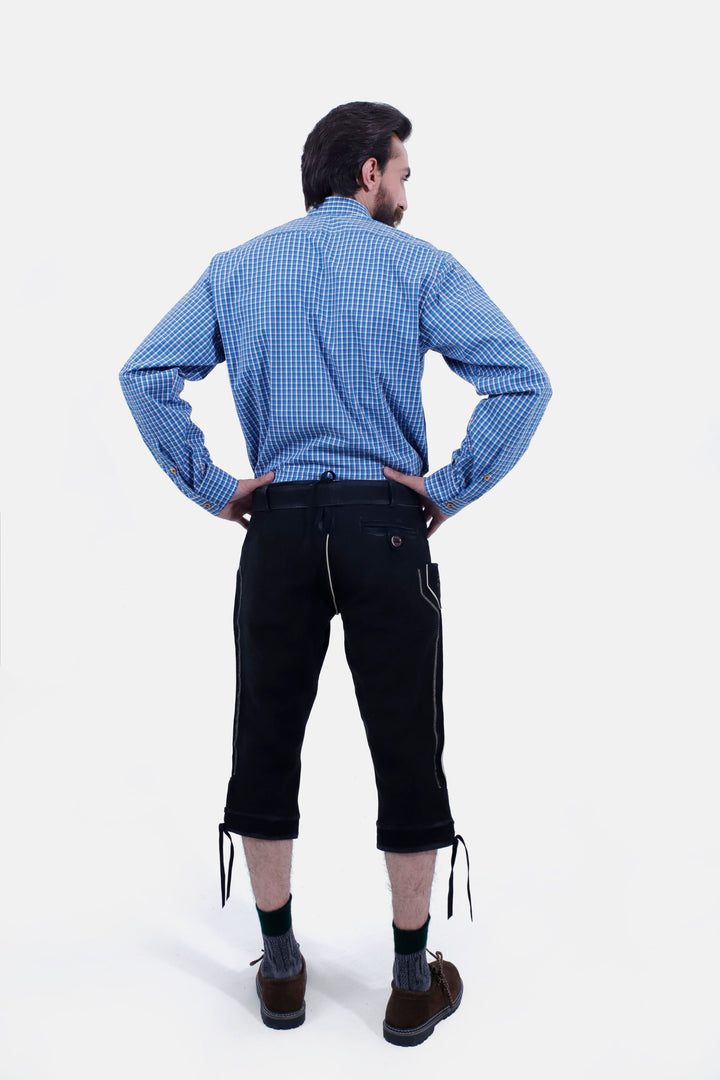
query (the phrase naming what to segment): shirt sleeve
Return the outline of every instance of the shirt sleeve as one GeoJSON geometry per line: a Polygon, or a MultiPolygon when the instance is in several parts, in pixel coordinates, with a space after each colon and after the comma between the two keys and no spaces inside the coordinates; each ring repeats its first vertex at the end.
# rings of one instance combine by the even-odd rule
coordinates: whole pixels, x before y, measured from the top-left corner
{"type": "Polygon", "coordinates": [[[120,382],[124,395],[144,441],[160,466],[186,496],[215,515],[227,504],[235,491],[237,480],[213,464],[205,445],[203,432],[191,420],[191,405],[180,396],[186,379],[195,381],[204,378],[225,357],[212,294],[208,267],[195,284],[155,327],[127,361],[120,373],[120,382]]]}
{"type": "Polygon", "coordinates": [[[423,347],[440,353],[452,371],[472,384],[482,399],[473,410],[462,445],[453,452],[451,462],[426,476],[426,491],[445,514],[452,515],[487,492],[514,466],[526,449],[542,417],[552,392],[548,377],[536,356],[479,284],[453,256],[447,254],[448,263],[429,292],[421,310],[420,330],[423,347]]]}

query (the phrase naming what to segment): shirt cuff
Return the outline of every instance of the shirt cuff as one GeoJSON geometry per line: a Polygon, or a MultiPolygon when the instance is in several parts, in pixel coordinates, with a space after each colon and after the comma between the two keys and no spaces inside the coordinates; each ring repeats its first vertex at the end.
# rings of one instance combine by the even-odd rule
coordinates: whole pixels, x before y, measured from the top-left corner
{"type": "Polygon", "coordinates": [[[461,495],[457,494],[457,483],[453,475],[453,465],[450,464],[425,477],[425,485],[427,493],[432,501],[436,503],[444,514],[451,516],[480,497],[495,484],[495,478],[489,473],[481,475],[478,481],[472,484],[472,494],[469,498],[467,494],[461,495]]]}
{"type": "Polygon", "coordinates": [[[452,466],[448,465],[425,477],[425,487],[428,495],[444,514],[451,517],[468,503],[455,493],[455,484],[452,474],[452,466]]]}
{"type": "Polygon", "coordinates": [[[457,482],[452,473],[453,465],[449,464],[425,477],[425,489],[430,497],[438,506],[442,512],[450,517],[469,505],[477,499],[497,483],[497,478],[490,473],[485,473],[474,480],[470,488],[466,488],[463,495],[457,495],[458,488],[457,482]],[[468,490],[472,492],[471,496],[466,495],[468,490]]]}
{"type": "Polygon", "coordinates": [[[180,490],[193,502],[215,515],[219,513],[230,500],[236,491],[238,480],[215,465],[208,466],[202,481],[195,490],[191,489],[182,479],[173,466],[166,467],[169,476],[180,490]]]}
{"type": "Polygon", "coordinates": [[[238,480],[215,465],[210,465],[196,494],[196,502],[211,513],[217,515],[227,504],[236,492],[238,480]]]}

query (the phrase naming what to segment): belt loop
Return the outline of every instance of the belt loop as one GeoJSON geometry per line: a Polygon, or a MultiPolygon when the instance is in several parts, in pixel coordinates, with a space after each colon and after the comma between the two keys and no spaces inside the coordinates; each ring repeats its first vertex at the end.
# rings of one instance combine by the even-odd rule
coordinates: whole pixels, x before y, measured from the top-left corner
{"type": "Polygon", "coordinates": [[[395,495],[394,482],[388,479],[387,481],[389,488],[389,505],[392,507],[395,503],[395,495]]]}
{"type": "Polygon", "coordinates": [[[224,907],[227,899],[229,898],[232,872],[234,857],[234,847],[231,835],[223,823],[220,823],[218,827],[219,833],[219,846],[221,889],[222,907],[224,907]],[[227,890],[225,883],[225,873],[223,843],[224,835],[229,839],[231,848],[227,878],[227,890]]]}
{"type": "Polygon", "coordinates": [[[327,469],[323,472],[318,479],[313,482],[312,487],[312,504],[313,508],[329,505],[325,493],[330,485],[337,478],[335,471],[327,469]]]}
{"type": "Polygon", "coordinates": [[[469,856],[468,850],[462,835],[456,834],[453,840],[449,885],[448,898],[448,919],[453,915],[453,882],[454,868],[458,846],[458,842],[462,843],[465,850],[467,862],[467,890],[471,921],[473,921],[472,901],[471,896],[469,875],[470,871],[469,856]]]}
{"type": "Polygon", "coordinates": [[[253,510],[269,510],[270,508],[268,497],[268,492],[269,484],[265,484],[255,489],[253,493],[253,510]]]}

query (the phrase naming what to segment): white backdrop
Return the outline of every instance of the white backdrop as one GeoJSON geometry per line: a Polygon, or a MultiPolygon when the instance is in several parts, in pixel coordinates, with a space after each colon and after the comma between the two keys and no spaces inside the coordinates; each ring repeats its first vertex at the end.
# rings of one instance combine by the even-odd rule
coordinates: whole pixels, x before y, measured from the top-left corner
{"type": "MultiPolygon", "coordinates": [[[[406,1077],[444,1072],[503,1080],[716,1079],[720,1073],[720,887],[717,790],[718,414],[715,55],[707,3],[521,1],[380,7],[132,0],[114,6],[72,1],[16,6],[4,34],[5,189],[2,495],[0,526],[3,876],[2,1075],[9,1080],[138,1076],[406,1077]],[[382,857],[374,848],[375,793],[337,619],[306,741],[293,900],[296,933],[309,963],[308,1022],[292,1034],[263,1029],[252,984],[261,939],[241,861],[228,907],[221,911],[216,838],[229,771],[234,682],[231,604],[243,531],[184,500],[145,450],[122,397],[116,374],[128,356],[217,253],[303,212],[299,155],[311,126],[337,103],[360,99],[390,101],[413,120],[405,230],[457,255],[545,363],[555,394],[526,456],[499,486],[447,523],[430,542],[444,588],[446,770],[457,826],[470,845],[475,921],[471,926],[456,870],[456,916],[445,921],[448,851],[439,858],[429,943],[460,965],[467,991],[459,1013],[413,1053],[385,1045],[380,1034],[392,963],[391,911],[382,857]]],[[[223,367],[186,391],[216,464],[242,477],[250,473],[223,367]]],[[[432,470],[446,463],[463,436],[475,395],[431,353],[425,384],[432,470]]]]}

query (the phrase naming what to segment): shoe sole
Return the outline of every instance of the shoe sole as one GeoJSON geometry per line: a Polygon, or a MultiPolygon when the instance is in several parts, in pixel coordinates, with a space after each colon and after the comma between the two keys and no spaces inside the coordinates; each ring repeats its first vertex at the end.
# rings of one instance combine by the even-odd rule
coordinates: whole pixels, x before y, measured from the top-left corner
{"type": "Polygon", "coordinates": [[[383,1021],[383,1033],[385,1040],[394,1045],[405,1046],[412,1046],[419,1045],[432,1035],[436,1025],[456,1011],[462,999],[463,991],[463,984],[461,980],[458,994],[454,1002],[428,1019],[424,1024],[412,1029],[399,1029],[387,1024],[387,1022],[383,1021]]]}
{"type": "Polygon", "coordinates": [[[256,990],[260,1000],[261,1016],[263,1023],[270,1028],[282,1030],[296,1028],[304,1023],[306,1007],[304,1002],[298,1011],[278,1013],[268,1009],[263,1000],[259,982],[256,978],[256,990]]]}

